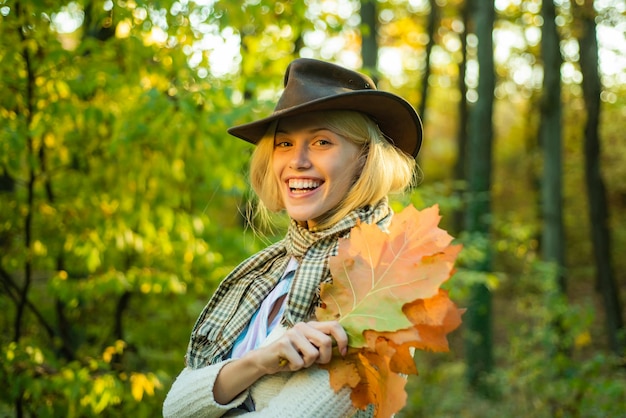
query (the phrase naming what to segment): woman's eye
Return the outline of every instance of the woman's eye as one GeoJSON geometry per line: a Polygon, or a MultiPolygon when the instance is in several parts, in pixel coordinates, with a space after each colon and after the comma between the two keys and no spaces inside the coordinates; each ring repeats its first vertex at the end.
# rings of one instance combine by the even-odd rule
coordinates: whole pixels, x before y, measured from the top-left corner
{"type": "Polygon", "coordinates": [[[287,141],[278,141],[275,143],[275,147],[278,148],[286,147],[290,146],[290,143],[287,141]]]}

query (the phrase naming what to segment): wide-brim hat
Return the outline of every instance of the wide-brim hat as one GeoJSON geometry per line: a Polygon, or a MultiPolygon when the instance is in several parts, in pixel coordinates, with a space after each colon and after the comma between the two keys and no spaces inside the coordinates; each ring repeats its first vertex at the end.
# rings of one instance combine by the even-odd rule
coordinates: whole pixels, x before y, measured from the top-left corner
{"type": "Polygon", "coordinates": [[[418,154],[422,140],[422,123],[413,106],[400,96],[384,91],[377,90],[375,84],[371,78],[365,75],[328,62],[312,59],[300,58],[291,62],[286,71],[284,79],[284,89],[272,114],[262,119],[230,128],[229,133],[248,142],[255,144],[264,136],[270,124],[279,119],[312,111],[331,110],[350,110],[362,112],[374,120],[388,141],[415,158],[418,154]]]}

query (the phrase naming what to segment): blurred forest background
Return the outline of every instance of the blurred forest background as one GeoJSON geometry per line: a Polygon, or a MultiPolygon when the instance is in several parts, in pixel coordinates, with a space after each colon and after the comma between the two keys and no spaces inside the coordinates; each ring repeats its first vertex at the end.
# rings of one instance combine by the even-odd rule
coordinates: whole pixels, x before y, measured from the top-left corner
{"type": "Polygon", "coordinates": [[[287,63],[297,56],[321,58],[372,74],[381,88],[399,93],[415,105],[424,119],[425,139],[419,158],[423,182],[409,195],[394,199],[394,207],[441,205],[443,226],[465,245],[456,274],[448,284],[453,299],[467,310],[462,327],[450,336],[450,353],[416,353],[419,376],[408,380],[409,401],[401,417],[614,417],[626,415],[624,300],[626,293],[626,140],[626,4],[619,0],[305,0],[277,1],[257,0],[0,0],[0,327],[0,417],[160,417],[162,400],[182,365],[191,327],[217,284],[233,266],[280,235],[258,235],[244,219],[252,202],[246,176],[251,145],[228,136],[226,128],[271,113],[287,63]]]}

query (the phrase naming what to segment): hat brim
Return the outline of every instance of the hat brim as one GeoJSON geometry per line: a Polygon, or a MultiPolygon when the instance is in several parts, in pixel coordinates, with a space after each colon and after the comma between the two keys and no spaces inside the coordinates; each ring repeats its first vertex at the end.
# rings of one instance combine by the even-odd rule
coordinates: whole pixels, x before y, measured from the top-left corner
{"type": "Polygon", "coordinates": [[[232,127],[227,130],[230,134],[253,144],[257,143],[265,134],[270,124],[279,119],[299,115],[306,112],[326,110],[349,110],[362,112],[370,117],[376,122],[388,141],[397,147],[415,158],[421,146],[422,138],[422,123],[416,111],[407,101],[400,97],[388,92],[377,90],[360,90],[318,99],[296,106],[276,111],[267,117],[253,122],[232,127]]]}

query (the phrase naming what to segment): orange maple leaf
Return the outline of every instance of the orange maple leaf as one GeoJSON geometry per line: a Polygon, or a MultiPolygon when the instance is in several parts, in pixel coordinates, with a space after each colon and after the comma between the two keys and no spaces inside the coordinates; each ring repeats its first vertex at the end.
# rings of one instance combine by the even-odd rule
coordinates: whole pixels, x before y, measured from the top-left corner
{"type": "Polygon", "coordinates": [[[411,327],[411,323],[402,310],[403,305],[418,299],[425,299],[436,295],[440,285],[450,277],[454,261],[462,246],[449,246],[453,238],[437,226],[440,219],[437,205],[419,212],[411,205],[393,217],[388,233],[383,232],[375,225],[361,224],[353,228],[349,238],[340,239],[337,256],[331,257],[329,264],[333,282],[322,285],[321,292],[322,307],[315,312],[318,320],[338,320],[349,335],[350,347],[362,347],[367,345],[363,334],[364,330],[391,331],[411,327]]]}
{"type": "Polygon", "coordinates": [[[461,249],[461,245],[450,245],[452,237],[438,227],[440,217],[436,206],[420,211],[410,206],[394,216],[387,234],[374,225],[361,224],[352,229],[350,237],[340,240],[337,256],[331,258],[329,264],[334,283],[323,285],[321,294],[322,306],[316,310],[317,320],[336,320],[341,323],[349,337],[349,353],[345,358],[336,357],[323,368],[329,370],[331,387],[337,391],[346,386],[352,388],[351,398],[354,406],[362,410],[373,403],[376,417],[389,417],[401,409],[406,401],[405,374],[418,374],[412,355],[412,348],[440,351],[448,350],[446,335],[460,325],[462,313],[439,286],[452,275],[454,262],[461,249]]]}
{"type": "Polygon", "coordinates": [[[419,299],[407,304],[403,308],[404,313],[413,325],[409,328],[388,332],[379,332],[368,330],[364,332],[368,347],[373,348],[379,338],[383,338],[398,346],[413,347],[419,349],[440,352],[448,351],[449,347],[446,335],[461,325],[461,317],[465,310],[457,308],[455,304],[449,299],[447,290],[439,289],[438,294],[431,298],[425,299],[419,299]]]}
{"type": "MultiPolygon", "coordinates": [[[[400,410],[405,404],[407,396],[405,391],[406,379],[393,368],[391,364],[396,352],[396,348],[382,337],[376,345],[374,350],[364,349],[351,349],[345,357],[334,356],[329,364],[319,366],[329,371],[331,387],[338,392],[344,385],[352,388],[351,397],[352,403],[356,408],[364,410],[373,404],[375,416],[380,417],[389,417],[400,410]]],[[[414,368],[414,363],[411,356],[410,358],[414,368]]]]}

